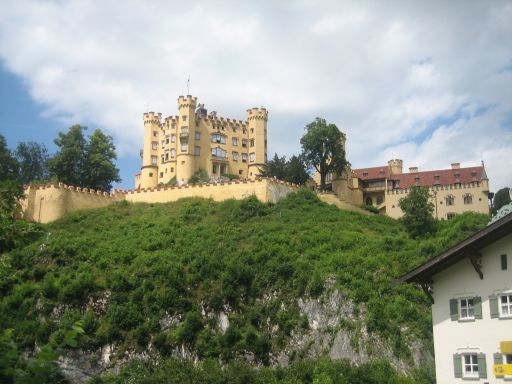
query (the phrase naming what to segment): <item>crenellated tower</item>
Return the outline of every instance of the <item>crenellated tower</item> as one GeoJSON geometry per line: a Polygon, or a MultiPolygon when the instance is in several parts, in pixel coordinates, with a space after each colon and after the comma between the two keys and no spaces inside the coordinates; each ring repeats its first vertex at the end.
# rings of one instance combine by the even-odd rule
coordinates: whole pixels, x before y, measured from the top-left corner
{"type": "Polygon", "coordinates": [[[267,160],[267,131],[268,111],[263,107],[261,108],[252,108],[247,110],[247,124],[249,143],[248,153],[249,157],[248,176],[249,178],[253,178],[260,174],[260,170],[267,160]]]}
{"type": "Polygon", "coordinates": [[[401,174],[403,173],[403,161],[399,159],[393,159],[388,161],[389,175],[391,176],[401,174]]]}
{"type": "Polygon", "coordinates": [[[178,142],[176,168],[176,179],[179,185],[186,184],[193,175],[195,171],[194,140],[196,124],[196,118],[195,109],[196,111],[197,98],[190,95],[185,96],[179,96],[178,101],[179,116],[178,131],[178,142]]]}
{"type": "Polygon", "coordinates": [[[143,114],[144,126],[144,141],[142,153],[142,164],[140,176],[140,188],[153,188],[157,186],[158,182],[157,174],[158,170],[158,148],[159,136],[161,121],[161,113],[149,112],[143,114]]]}

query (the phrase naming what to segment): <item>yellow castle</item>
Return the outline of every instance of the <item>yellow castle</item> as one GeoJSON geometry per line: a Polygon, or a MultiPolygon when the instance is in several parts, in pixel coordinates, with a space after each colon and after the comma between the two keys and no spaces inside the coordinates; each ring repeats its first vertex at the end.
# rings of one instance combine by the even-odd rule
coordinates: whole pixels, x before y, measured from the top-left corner
{"type": "Polygon", "coordinates": [[[242,179],[253,179],[260,174],[260,167],[267,161],[267,127],[268,113],[265,108],[252,108],[247,110],[247,117],[245,121],[219,117],[215,111],[208,113],[203,104],[198,104],[196,97],[188,95],[178,97],[178,115],[162,118],[161,113],[149,112],[143,114],[144,128],[144,143],[141,151],[142,163],[141,172],[135,176],[135,189],[153,188],[167,184],[175,178],[177,185],[185,185],[197,171],[204,170],[213,181],[227,175],[235,175],[242,179]]]}

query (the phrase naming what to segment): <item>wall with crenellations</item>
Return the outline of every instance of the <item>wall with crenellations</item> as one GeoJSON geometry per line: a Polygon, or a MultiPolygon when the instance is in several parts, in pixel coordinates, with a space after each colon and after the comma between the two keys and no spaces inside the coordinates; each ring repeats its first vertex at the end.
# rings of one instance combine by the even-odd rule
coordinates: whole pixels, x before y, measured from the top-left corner
{"type": "Polygon", "coordinates": [[[22,212],[25,219],[42,223],[46,223],[57,220],[66,214],[80,209],[105,207],[116,202],[124,200],[135,203],[163,203],[176,201],[182,198],[191,197],[200,197],[220,201],[231,199],[242,199],[254,195],[262,202],[276,202],[283,198],[291,192],[298,190],[299,186],[278,180],[266,178],[244,180],[236,180],[225,182],[178,186],[171,186],[134,190],[115,190],[110,193],[87,189],[76,188],[62,184],[49,184],[38,186],[26,186],[25,191],[25,197],[21,202],[22,212]]]}

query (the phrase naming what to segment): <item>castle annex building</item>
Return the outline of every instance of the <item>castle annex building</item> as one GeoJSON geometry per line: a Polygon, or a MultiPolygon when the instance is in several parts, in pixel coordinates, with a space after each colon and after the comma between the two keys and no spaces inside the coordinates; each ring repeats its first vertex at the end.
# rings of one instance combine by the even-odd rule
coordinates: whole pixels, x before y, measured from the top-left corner
{"type": "Polygon", "coordinates": [[[450,169],[445,169],[426,171],[419,171],[417,167],[410,167],[408,172],[403,172],[403,162],[397,158],[389,161],[386,166],[357,169],[353,169],[353,177],[358,178],[356,183],[361,191],[364,204],[375,206],[384,213],[394,218],[399,218],[403,213],[399,207],[399,200],[407,195],[413,187],[429,188],[432,202],[435,207],[434,216],[439,219],[449,219],[458,214],[468,211],[478,212],[488,214],[489,210],[488,196],[489,192],[489,182],[484,165],[473,167],[461,167],[459,163],[452,163],[450,169]]]}
{"type": "Polygon", "coordinates": [[[228,174],[235,175],[243,179],[253,179],[260,174],[259,168],[267,161],[267,123],[268,113],[265,108],[252,108],[247,110],[247,117],[245,121],[220,117],[213,111],[208,114],[203,104],[198,104],[196,97],[188,95],[178,97],[178,115],[162,118],[160,113],[149,112],[144,114],[144,145],[141,151],[142,163],[141,172],[135,176],[135,189],[153,188],[169,183],[174,177],[178,185],[185,185],[194,173],[202,169],[213,179],[228,174]]]}

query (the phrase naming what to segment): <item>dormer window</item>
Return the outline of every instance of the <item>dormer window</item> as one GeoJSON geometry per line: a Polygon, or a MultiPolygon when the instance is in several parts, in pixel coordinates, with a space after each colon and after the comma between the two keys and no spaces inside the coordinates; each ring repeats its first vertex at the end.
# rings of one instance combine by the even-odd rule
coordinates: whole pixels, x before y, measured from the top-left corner
{"type": "Polygon", "coordinates": [[[368,172],[363,172],[363,177],[367,177],[368,176],[368,172]]]}
{"type": "Polygon", "coordinates": [[[419,176],[416,176],[415,179],[415,186],[419,186],[420,182],[420,180],[419,176]]]}
{"type": "Polygon", "coordinates": [[[440,183],[440,176],[438,175],[434,175],[434,185],[439,185],[440,183]]]}

